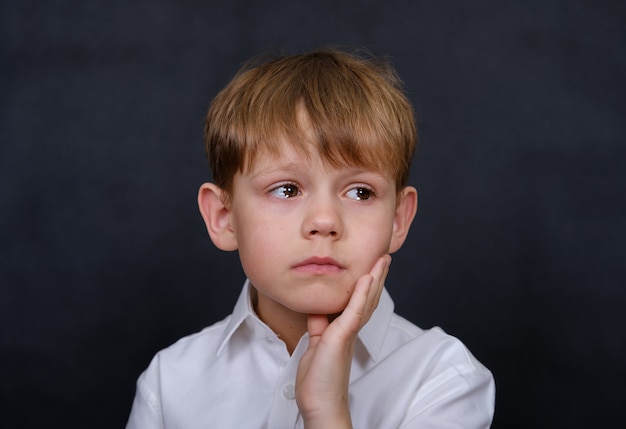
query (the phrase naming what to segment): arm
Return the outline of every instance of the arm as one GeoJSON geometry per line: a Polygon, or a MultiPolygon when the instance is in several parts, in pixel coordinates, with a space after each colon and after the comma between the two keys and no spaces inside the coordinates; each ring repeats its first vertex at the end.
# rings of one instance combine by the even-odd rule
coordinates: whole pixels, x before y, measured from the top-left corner
{"type": "Polygon", "coordinates": [[[358,332],[369,319],[378,304],[391,259],[388,254],[378,259],[371,272],[359,279],[349,302],[342,314],[330,324],[326,315],[308,315],[309,345],[299,364],[296,380],[296,400],[307,429],[352,428],[348,399],[349,377],[354,348],[358,332]]]}
{"type": "Polygon", "coordinates": [[[125,429],[162,429],[163,427],[160,404],[152,389],[148,385],[147,379],[148,375],[147,370],[138,379],[136,392],[128,422],[125,429]]]}
{"type": "Polygon", "coordinates": [[[423,387],[424,393],[415,398],[400,427],[401,429],[458,428],[486,429],[490,427],[493,417],[495,402],[495,386],[492,374],[476,360],[473,364],[457,365],[438,375],[438,380],[434,380],[428,383],[423,387]]]}

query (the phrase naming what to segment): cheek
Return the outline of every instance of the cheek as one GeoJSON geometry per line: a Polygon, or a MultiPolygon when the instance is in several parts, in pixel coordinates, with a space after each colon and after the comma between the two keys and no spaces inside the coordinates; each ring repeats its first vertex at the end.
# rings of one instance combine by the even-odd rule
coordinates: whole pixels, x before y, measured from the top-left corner
{"type": "Polygon", "coordinates": [[[240,260],[243,268],[247,276],[251,278],[270,275],[277,261],[281,260],[281,252],[284,248],[284,237],[281,235],[280,228],[271,228],[269,224],[256,220],[250,220],[250,222],[243,224],[239,224],[243,226],[236,230],[240,260]]]}
{"type": "Polygon", "coordinates": [[[379,258],[389,252],[390,242],[388,238],[381,235],[364,237],[364,240],[352,247],[354,254],[356,258],[354,262],[358,268],[354,273],[359,276],[369,273],[379,258]]]}
{"type": "Polygon", "coordinates": [[[359,223],[354,225],[352,232],[356,241],[360,242],[361,251],[376,253],[380,256],[386,253],[388,253],[393,233],[393,218],[386,213],[381,213],[376,216],[372,216],[368,218],[361,219],[359,223]]]}

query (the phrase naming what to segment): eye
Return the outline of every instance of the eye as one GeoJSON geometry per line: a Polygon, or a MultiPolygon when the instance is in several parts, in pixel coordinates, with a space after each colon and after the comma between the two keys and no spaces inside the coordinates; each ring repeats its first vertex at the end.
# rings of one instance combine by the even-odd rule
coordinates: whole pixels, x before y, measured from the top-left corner
{"type": "Polygon", "coordinates": [[[300,191],[298,187],[294,184],[284,184],[270,190],[270,194],[275,197],[279,198],[284,199],[292,198],[299,195],[300,191]]]}
{"type": "Polygon", "coordinates": [[[354,200],[367,200],[373,197],[374,196],[374,192],[370,189],[365,187],[357,187],[352,189],[347,192],[347,197],[354,200]]]}

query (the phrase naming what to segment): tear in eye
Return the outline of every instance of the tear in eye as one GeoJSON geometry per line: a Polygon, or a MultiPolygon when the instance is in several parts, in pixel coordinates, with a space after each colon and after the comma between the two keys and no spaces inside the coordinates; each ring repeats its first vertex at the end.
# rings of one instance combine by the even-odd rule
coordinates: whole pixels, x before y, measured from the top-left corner
{"type": "Polygon", "coordinates": [[[278,198],[288,199],[296,196],[300,193],[298,187],[292,184],[286,184],[277,187],[271,190],[270,194],[278,198]]]}
{"type": "Polygon", "coordinates": [[[352,199],[357,200],[366,200],[370,199],[373,195],[373,191],[367,188],[363,187],[357,187],[348,191],[347,196],[352,199]]]}

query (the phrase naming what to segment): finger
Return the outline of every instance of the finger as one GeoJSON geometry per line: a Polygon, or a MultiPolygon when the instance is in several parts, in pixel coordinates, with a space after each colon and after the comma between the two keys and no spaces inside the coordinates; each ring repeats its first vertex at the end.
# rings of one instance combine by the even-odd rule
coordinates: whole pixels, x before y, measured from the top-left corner
{"type": "Polygon", "coordinates": [[[386,279],[389,272],[390,266],[393,258],[389,255],[384,255],[384,261],[383,270],[382,274],[378,280],[376,291],[376,306],[378,303],[378,299],[379,299],[385,284],[386,279]]]}
{"type": "Polygon", "coordinates": [[[356,336],[356,334],[363,324],[362,319],[366,313],[366,309],[368,305],[369,295],[374,280],[371,274],[366,274],[358,280],[351,297],[346,307],[340,316],[335,321],[339,325],[341,325],[343,332],[350,337],[356,336]]]}
{"type": "Polygon", "coordinates": [[[384,255],[379,258],[370,273],[373,278],[373,282],[369,292],[366,310],[367,318],[368,318],[378,305],[389,269],[391,261],[391,255],[384,255]]]}
{"type": "Polygon", "coordinates": [[[328,326],[329,324],[327,316],[325,315],[309,314],[307,318],[307,329],[309,333],[310,337],[314,337],[321,336],[328,326]]]}

